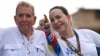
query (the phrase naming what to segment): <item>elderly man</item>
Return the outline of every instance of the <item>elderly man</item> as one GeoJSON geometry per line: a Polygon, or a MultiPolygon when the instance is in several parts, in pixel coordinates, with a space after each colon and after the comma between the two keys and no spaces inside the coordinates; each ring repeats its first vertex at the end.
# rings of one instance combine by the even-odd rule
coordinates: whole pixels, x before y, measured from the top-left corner
{"type": "Polygon", "coordinates": [[[2,37],[0,40],[0,49],[4,50],[2,52],[3,55],[1,56],[52,56],[50,52],[48,51],[47,42],[45,37],[46,37],[43,31],[35,30],[33,27],[34,23],[35,25],[36,17],[34,11],[34,7],[30,4],[26,2],[22,1],[17,5],[16,10],[16,15],[14,17],[15,22],[17,26],[17,27],[7,29],[2,35],[1,37],[2,37]]]}

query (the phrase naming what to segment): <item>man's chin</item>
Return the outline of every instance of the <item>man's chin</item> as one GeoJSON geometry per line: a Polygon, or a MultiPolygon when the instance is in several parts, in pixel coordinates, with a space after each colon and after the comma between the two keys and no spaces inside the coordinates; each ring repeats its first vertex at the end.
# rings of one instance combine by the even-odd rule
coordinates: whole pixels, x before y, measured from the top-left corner
{"type": "Polygon", "coordinates": [[[20,29],[24,30],[28,30],[28,27],[23,27],[20,29]]]}

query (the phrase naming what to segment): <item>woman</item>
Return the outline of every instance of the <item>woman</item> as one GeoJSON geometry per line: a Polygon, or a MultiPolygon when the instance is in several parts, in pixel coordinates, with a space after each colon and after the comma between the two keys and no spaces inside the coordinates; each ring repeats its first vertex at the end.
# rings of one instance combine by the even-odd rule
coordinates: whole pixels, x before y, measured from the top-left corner
{"type": "Polygon", "coordinates": [[[59,33],[59,37],[57,37],[57,40],[59,44],[61,50],[60,50],[59,54],[56,55],[58,56],[97,56],[97,52],[96,47],[100,47],[100,35],[95,32],[91,30],[85,29],[73,29],[72,26],[72,21],[71,17],[67,11],[68,10],[61,6],[56,6],[52,8],[51,8],[49,12],[49,18],[51,23],[51,27],[56,31],[59,33]]]}

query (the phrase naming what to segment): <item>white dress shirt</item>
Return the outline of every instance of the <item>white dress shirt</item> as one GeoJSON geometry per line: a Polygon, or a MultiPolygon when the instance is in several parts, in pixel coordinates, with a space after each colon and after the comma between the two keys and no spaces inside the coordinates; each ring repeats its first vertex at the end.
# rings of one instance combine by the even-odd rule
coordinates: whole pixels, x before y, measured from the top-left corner
{"type": "Polygon", "coordinates": [[[0,49],[3,49],[2,53],[3,51],[3,55],[1,56],[52,56],[52,55],[49,51],[47,45],[47,43],[44,32],[39,30],[35,30],[34,28],[34,31],[32,35],[32,37],[31,35],[29,42],[26,38],[25,35],[21,34],[17,27],[16,28],[12,28],[8,29],[2,34],[2,38],[0,40],[0,44],[3,44],[1,45],[0,45],[0,49]]]}
{"type": "MultiPolygon", "coordinates": [[[[4,30],[0,28],[0,37],[4,31],[4,30]]],[[[0,55],[2,55],[2,51],[4,50],[0,49],[0,55]]],[[[2,45],[1,36],[0,38],[0,45],[2,45]]]]}

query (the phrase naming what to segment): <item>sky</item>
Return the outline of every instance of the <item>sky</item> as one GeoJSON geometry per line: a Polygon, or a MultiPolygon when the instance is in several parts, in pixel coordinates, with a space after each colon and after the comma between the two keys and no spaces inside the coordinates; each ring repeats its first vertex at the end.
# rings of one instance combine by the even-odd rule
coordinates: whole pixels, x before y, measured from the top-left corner
{"type": "Polygon", "coordinates": [[[5,28],[12,27],[16,26],[14,19],[15,11],[16,7],[18,3],[18,2],[23,1],[25,1],[31,3],[35,8],[35,14],[37,17],[36,23],[35,23],[34,27],[37,27],[40,19],[42,19],[44,14],[46,14],[48,16],[49,9],[53,7],[58,5],[63,6],[67,8],[69,12],[69,14],[72,14],[78,11],[79,8],[94,9],[100,9],[100,0],[0,0],[0,28],[5,28]]]}

